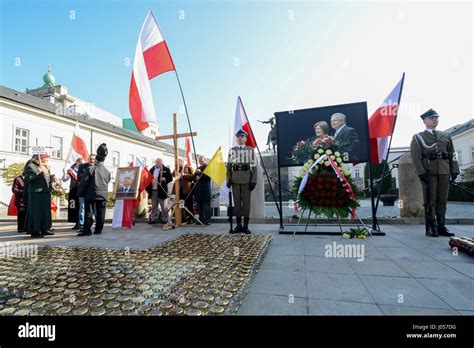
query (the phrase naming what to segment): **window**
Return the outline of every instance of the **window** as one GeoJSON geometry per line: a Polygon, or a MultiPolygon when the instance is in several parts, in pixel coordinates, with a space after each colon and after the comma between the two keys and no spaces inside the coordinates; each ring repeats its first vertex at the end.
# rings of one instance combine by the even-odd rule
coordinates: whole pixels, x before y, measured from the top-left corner
{"type": "Polygon", "coordinates": [[[457,150],[457,155],[458,165],[462,165],[463,164],[462,157],[462,152],[460,149],[458,152],[457,150]]]}
{"type": "Polygon", "coordinates": [[[145,165],[146,166],[147,165],[146,161],[146,157],[141,157],[141,160],[144,166],[145,165]]]}
{"type": "Polygon", "coordinates": [[[115,167],[121,166],[120,165],[120,153],[117,151],[113,151],[113,164],[111,164],[115,167]]]}
{"type": "Polygon", "coordinates": [[[473,163],[474,161],[474,146],[471,146],[471,163],[473,163]]]}
{"type": "Polygon", "coordinates": [[[355,174],[355,178],[358,178],[356,179],[360,178],[360,170],[359,168],[355,168],[354,170],[355,174]]]}
{"type": "Polygon", "coordinates": [[[127,164],[129,165],[131,162],[133,166],[134,164],[134,156],[133,154],[129,154],[128,157],[127,164]]]}
{"type": "Polygon", "coordinates": [[[29,144],[29,130],[19,128],[15,128],[15,152],[24,154],[28,154],[29,144]]]}
{"type": "Polygon", "coordinates": [[[62,159],[62,147],[63,141],[62,137],[52,136],[51,144],[52,148],[52,156],[53,158],[62,159]]]}

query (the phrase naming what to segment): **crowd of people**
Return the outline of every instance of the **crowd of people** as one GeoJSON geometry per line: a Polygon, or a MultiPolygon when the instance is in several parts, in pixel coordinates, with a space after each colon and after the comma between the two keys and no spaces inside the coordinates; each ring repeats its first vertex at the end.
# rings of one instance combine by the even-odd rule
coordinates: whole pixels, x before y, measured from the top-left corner
{"type": "MultiPolygon", "coordinates": [[[[101,144],[97,149],[96,154],[91,154],[85,163],[83,158],[78,158],[71,167],[63,171],[62,183],[69,182],[68,201],[68,222],[74,222],[73,230],[78,230],[79,237],[101,234],[103,229],[106,211],[106,203],[109,198],[108,193],[108,187],[111,180],[111,174],[103,164],[108,153],[106,144],[101,144]],[[95,228],[91,229],[95,221],[95,228]]],[[[51,206],[53,188],[61,185],[52,173],[48,162],[49,154],[45,152],[40,154],[36,154],[26,163],[22,174],[15,178],[12,187],[12,191],[15,196],[15,204],[18,211],[17,222],[17,229],[19,233],[28,233],[33,238],[41,238],[48,235],[53,235],[51,206]]],[[[211,179],[203,173],[207,165],[205,156],[198,156],[199,167],[194,171],[192,167],[180,162],[177,177],[180,196],[184,201],[186,209],[182,209],[182,215],[186,224],[211,225],[211,179]],[[199,219],[194,218],[196,210],[199,215],[199,219]]],[[[151,202],[151,207],[149,218],[149,224],[167,224],[169,219],[170,197],[175,194],[175,184],[169,191],[170,185],[176,175],[176,169],[172,172],[159,157],[149,171],[153,177],[151,184],[145,189],[151,202]]]]}

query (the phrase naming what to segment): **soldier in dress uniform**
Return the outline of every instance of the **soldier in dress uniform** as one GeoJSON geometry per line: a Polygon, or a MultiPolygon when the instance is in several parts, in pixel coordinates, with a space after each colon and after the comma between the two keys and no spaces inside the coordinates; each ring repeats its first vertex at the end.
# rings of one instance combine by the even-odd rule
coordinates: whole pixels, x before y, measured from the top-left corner
{"type": "Polygon", "coordinates": [[[250,211],[251,197],[251,191],[255,189],[257,178],[257,173],[255,152],[253,148],[245,145],[248,134],[241,129],[236,133],[237,145],[230,149],[228,158],[227,169],[227,187],[232,188],[237,226],[231,233],[237,233],[242,232],[248,234],[252,233],[248,228],[250,211]],[[244,219],[244,224],[242,227],[242,216],[244,219]]]}
{"type": "Polygon", "coordinates": [[[414,135],[411,144],[411,154],[415,169],[419,177],[422,182],[426,214],[426,235],[431,237],[446,236],[454,236],[454,234],[449,232],[445,225],[445,221],[446,207],[450,182],[454,182],[460,173],[457,158],[451,137],[448,133],[436,130],[439,114],[431,108],[420,116],[426,127],[425,131],[419,133],[414,135]]]}

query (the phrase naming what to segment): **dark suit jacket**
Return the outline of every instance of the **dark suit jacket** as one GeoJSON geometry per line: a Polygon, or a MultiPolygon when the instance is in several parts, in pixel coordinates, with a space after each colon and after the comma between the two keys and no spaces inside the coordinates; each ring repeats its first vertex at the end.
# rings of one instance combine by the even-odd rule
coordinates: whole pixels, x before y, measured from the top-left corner
{"type": "Polygon", "coordinates": [[[360,141],[359,136],[357,132],[354,128],[345,125],[337,135],[334,139],[340,143],[342,152],[348,152],[350,160],[358,160],[358,152],[360,148],[360,141]]]}
{"type": "Polygon", "coordinates": [[[90,166],[86,169],[82,178],[81,184],[79,185],[78,194],[79,197],[84,197],[85,200],[108,200],[108,185],[111,179],[111,174],[106,168],[102,162],[97,162],[94,166],[90,166]]]}
{"type": "MultiPolygon", "coordinates": [[[[173,179],[171,172],[169,168],[163,165],[162,167],[162,171],[159,175],[163,178],[165,178],[165,182],[159,182],[158,185],[158,198],[164,199],[168,198],[168,185],[173,179]]],[[[153,189],[153,187],[152,182],[151,184],[147,186],[146,190],[148,194],[148,197],[151,198],[153,189]]],[[[152,176],[156,166],[154,166],[150,168],[149,172],[150,172],[152,176]]]]}
{"type": "Polygon", "coordinates": [[[203,173],[207,165],[208,164],[204,164],[197,169],[201,169],[201,174],[199,174],[195,173],[194,175],[196,183],[196,186],[194,190],[194,196],[197,201],[210,201],[211,199],[211,192],[210,177],[203,173]]]}
{"type": "MultiPolygon", "coordinates": [[[[117,192],[118,193],[126,193],[125,188],[123,186],[119,188],[117,192]]],[[[134,188],[130,187],[129,191],[127,193],[131,193],[129,194],[135,193],[135,192],[134,188]]]]}

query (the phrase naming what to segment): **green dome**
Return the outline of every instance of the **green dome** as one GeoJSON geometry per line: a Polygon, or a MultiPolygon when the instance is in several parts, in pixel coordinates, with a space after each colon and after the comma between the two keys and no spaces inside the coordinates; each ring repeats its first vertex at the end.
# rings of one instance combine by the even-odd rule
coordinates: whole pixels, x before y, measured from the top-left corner
{"type": "Polygon", "coordinates": [[[45,75],[44,73],[43,79],[44,83],[44,87],[50,87],[54,86],[56,82],[55,79],[54,75],[51,73],[50,68],[51,67],[48,67],[48,71],[45,75]]]}

